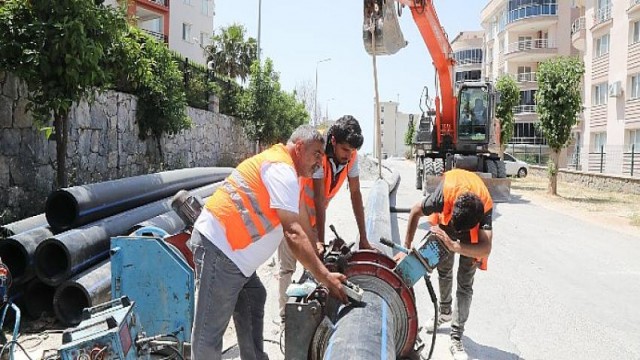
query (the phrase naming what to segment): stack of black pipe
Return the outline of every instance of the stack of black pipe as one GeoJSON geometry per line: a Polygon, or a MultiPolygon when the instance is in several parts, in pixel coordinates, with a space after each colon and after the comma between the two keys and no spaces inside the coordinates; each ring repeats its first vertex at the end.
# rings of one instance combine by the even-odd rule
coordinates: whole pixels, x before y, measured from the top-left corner
{"type": "Polygon", "coordinates": [[[127,235],[141,227],[151,225],[159,227],[171,234],[178,232],[186,226],[170,207],[169,201],[174,194],[183,188],[203,198],[210,196],[216,188],[231,172],[233,168],[192,168],[164,172],[62,189],[54,192],[47,199],[45,213],[0,227],[0,258],[9,268],[14,280],[10,295],[14,300],[23,302],[22,310],[31,318],[38,318],[45,312],[56,315],[64,325],[74,325],[79,322],[82,309],[110,299],[111,279],[109,256],[110,238],[114,236],[127,235]]]}

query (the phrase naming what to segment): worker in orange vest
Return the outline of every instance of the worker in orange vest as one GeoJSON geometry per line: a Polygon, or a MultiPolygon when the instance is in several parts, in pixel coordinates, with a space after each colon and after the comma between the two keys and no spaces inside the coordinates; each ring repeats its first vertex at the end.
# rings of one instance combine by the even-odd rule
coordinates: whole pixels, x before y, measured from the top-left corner
{"type": "Polygon", "coordinates": [[[196,289],[196,306],[191,339],[192,343],[191,358],[195,360],[221,359],[223,335],[233,314],[241,359],[261,360],[269,359],[263,349],[263,324],[266,291],[256,272],[257,268],[273,255],[284,237],[295,257],[342,302],[348,301],[341,285],[345,278],[342,274],[329,272],[320,260],[299,221],[299,206],[300,190],[298,177],[309,177],[321,165],[324,152],[324,137],[310,125],[303,125],[294,131],[286,145],[278,144],[242,162],[210,197],[195,224],[190,244],[194,256],[196,289]]]}
{"type": "MultiPolygon", "coordinates": [[[[359,168],[357,151],[362,145],[364,140],[359,122],[352,116],[346,115],[337,120],[328,130],[326,134],[326,146],[321,168],[316,171],[312,178],[301,178],[301,214],[306,212],[308,216],[308,223],[302,218],[302,224],[309,227],[312,240],[316,240],[316,248],[319,254],[323,251],[325,229],[326,209],[329,203],[347,179],[349,186],[353,211],[359,232],[359,249],[371,249],[365,230],[364,210],[359,178],[359,168]]],[[[296,260],[286,242],[282,242],[278,249],[279,271],[279,285],[280,325],[284,324],[284,313],[287,300],[286,289],[291,283],[291,279],[296,267],[296,260]]]]}
{"type": "MultiPolygon", "coordinates": [[[[461,341],[465,324],[468,319],[472,297],[474,276],[477,268],[486,270],[486,261],[491,251],[492,243],[492,213],[493,203],[487,187],[477,174],[462,169],[455,169],[445,172],[443,180],[432,194],[413,206],[410,213],[404,247],[410,248],[415,234],[419,218],[423,216],[429,216],[430,230],[437,235],[452,253],[437,265],[440,296],[440,308],[437,327],[452,320],[450,350],[455,360],[464,360],[468,358],[461,341]],[[457,281],[456,302],[452,313],[452,295],[454,252],[459,254],[457,281]]],[[[427,324],[427,332],[435,331],[433,318],[427,324]]],[[[399,252],[395,260],[399,260],[405,255],[399,252]]]]}

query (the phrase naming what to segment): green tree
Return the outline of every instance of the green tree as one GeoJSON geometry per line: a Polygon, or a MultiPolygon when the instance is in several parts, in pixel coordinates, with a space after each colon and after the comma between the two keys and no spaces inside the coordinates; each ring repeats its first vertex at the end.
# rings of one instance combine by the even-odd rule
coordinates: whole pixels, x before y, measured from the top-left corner
{"type": "Polygon", "coordinates": [[[514,127],[514,119],[513,108],[520,103],[520,91],[515,80],[508,75],[503,75],[496,81],[496,89],[500,94],[500,102],[496,106],[496,117],[499,121],[500,129],[500,145],[499,154],[501,159],[503,159],[504,146],[510,141],[513,135],[514,127]]]}
{"type": "Polygon", "coordinates": [[[287,140],[292,131],[301,124],[308,122],[309,116],[304,105],[296,99],[294,94],[283,91],[279,82],[279,75],[274,69],[272,60],[268,58],[262,66],[257,61],[252,65],[249,80],[249,85],[243,95],[241,100],[239,113],[246,133],[251,140],[260,142],[264,144],[271,144],[287,140]]]}
{"type": "Polygon", "coordinates": [[[137,111],[137,116],[140,133],[140,137],[144,139],[150,136],[158,140],[165,133],[173,134],[190,127],[191,123],[185,112],[186,98],[183,88],[182,74],[171,53],[164,44],[157,41],[137,28],[130,27],[114,52],[112,59],[115,78],[120,82],[131,85],[134,94],[138,96],[137,111]]]}
{"type": "Polygon", "coordinates": [[[49,125],[52,119],[54,124],[57,156],[57,187],[67,187],[66,155],[69,127],[69,113],[73,104],[85,99],[90,100],[96,89],[107,85],[109,81],[109,74],[103,66],[103,60],[112,44],[119,42],[118,38],[127,25],[123,14],[98,2],[77,0],[37,1],[21,0],[8,0],[0,3],[0,69],[12,72],[26,83],[30,92],[28,109],[33,111],[35,123],[42,127],[49,125]]]}
{"type": "Polygon", "coordinates": [[[212,37],[212,44],[205,47],[205,53],[207,56],[207,60],[212,62],[214,72],[228,77],[234,79],[239,78],[244,82],[251,72],[251,66],[257,57],[257,43],[255,39],[251,37],[245,39],[246,35],[246,30],[244,26],[239,24],[233,24],[219,29],[212,37]]]}
{"type": "Polygon", "coordinates": [[[540,64],[537,71],[538,89],[536,96],[537,111],[539,120],[538,127],[546,139],[551,150],[551,158],[549,164],[549,193],[557,196],[557,172],[560,152],[568,143],[571,137],[571,129],[577,122],[578,115],[582,108],[582,102],[580,90],[581,80],[584,73],[584,65],[579,59],[568,57],[560,57],[550,59],[540,64]]]}
{"type": "Polygon", "coordinates": [[[410,119],[407,130],[405,133],[404,138],[404,144],[408,146],[412,146],[415,132],[415,125],[413,119],[410,119]]]}

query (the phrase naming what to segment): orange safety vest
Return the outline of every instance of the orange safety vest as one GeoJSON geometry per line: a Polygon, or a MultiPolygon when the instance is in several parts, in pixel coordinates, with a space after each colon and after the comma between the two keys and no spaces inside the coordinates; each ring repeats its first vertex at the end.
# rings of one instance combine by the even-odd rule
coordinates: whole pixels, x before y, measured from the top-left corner
{"type": "MultiPolygon", "coordinates": [[[[464,193],[470,192],[478,196],[483,203],[485,213],[493,207],[492,199],[486,186],[480,177],[476,174],[465,170],[457,169],[453,169],[444,173],[443,188],[444,205],[442,213],[434,213],[429,216],[429,223],[434,226],[439,224],[444,225],[448,225],[451,219],[453,207],[456,199],[464,193]]],[[[479,224],[470,230],[470,235],[471,243],[478,243],[479,224]]],[[[480,269],[487,270],[487,258],[480,259],[480,269]]]]}
{"type": "Polygon", "coordinates": [[[266,163],[285,163],[294,167],[293,161],[286,147],[280,143],[258,154],[245,160],[238,166],[208,200],[205,206],[220,222],[226,231],[226,238],[233,250],[243,249],[259,239],[279,225],[280,221],[274,209],[270,208],[270,198],[261,176],[261,168],[266,163]]]}
{"type": "MultiPolygon", "coordinates": [[[[357,151],[353,151],[352,155],[344,169],[338,174],[334,188],[331,187],[333,176],[333,169],[327,155],[323,157],[324,185],[325,210],[330,201],[337,193],[347,177],[350,169],[357,157],[357,151]]],[[[303,178],[300,180],[301,190],[301,197],[307,207],[310,222],[311,226],[316,226],[316,214],[314,196],[314,187],[312,178],[303,178]]]]}

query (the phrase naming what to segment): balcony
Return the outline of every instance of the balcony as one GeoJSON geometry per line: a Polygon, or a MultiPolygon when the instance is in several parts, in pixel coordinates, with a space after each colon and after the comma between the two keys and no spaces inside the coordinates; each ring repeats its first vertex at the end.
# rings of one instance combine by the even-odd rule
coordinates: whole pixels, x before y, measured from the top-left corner
{"type": "Polygon", "coordinates": [[[515,79],[518,83],[522,83],[537,82],[536,72],[529,72],[527,73],[520,73],[516,74],[515,79]]]}
{"type": "Polygon", "coordinates": [[[584,16],[582,16],[574,21],[571,28],[572,43],[573,47],[580,51],[584,52],[585,48],[586,34],[586,20],[584,16]]]}
{"type": "Polygon", "coordinates": [[[612,8],[610,4],[609,5],[599,8],[596,9],[594,13],[594,27],[598,25],[606,22],[612,19],[612,8]]]}
{"type": "Polygon", "coordinates": [[[159,6],[168,8],[169,6],[169,0],[141,0],[141,2],[145,3],[151,3],[159,6]]]}
{"type": "Polygon", "coordinates": [[[164,34],[149,30],[145,29],[140,29],[160,42],[167,43],[168,43],[168,36],[164,34]]]}
{"type": "Polygon", "coordinates": [[[535,114],[536,112],[536,105],[518,105],[513,108],[513,113],[517,115],[520,114],[535,114]]]}
{"type": "Polygon", "coordinates": [[[516,31],[523,30],[519,27],[527,28],[531,28],[531,22],[533,21],[537,23],[540,22],[539,27],[544,28],[549,26],[557,21],[557,4],[547,4],[543,5],[538,5],[526,6],[506,12],[503,16],[499,23],[499,32],[504,31],[508,26],[509,30],[516,31]]]}
{"type": "Polygon", "coordinates": [[[640,10],[640,0],[630,0],[630,4],[628,10],[627,8],[627,13],[634,13],[640,10]]]}
{"type": "Polygon", "coordinates": [[[515,60],[519,58],[527,58],[528,61],[542,61],[554,56],[558,52],[554,42],[548,39],[532,39],[530,40],[523,40],[508,44],[505,53],[506,60],[515,60]]]}

